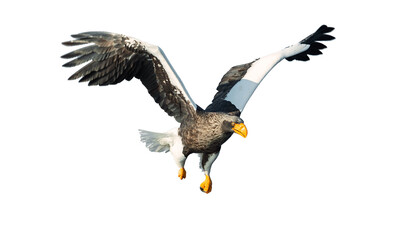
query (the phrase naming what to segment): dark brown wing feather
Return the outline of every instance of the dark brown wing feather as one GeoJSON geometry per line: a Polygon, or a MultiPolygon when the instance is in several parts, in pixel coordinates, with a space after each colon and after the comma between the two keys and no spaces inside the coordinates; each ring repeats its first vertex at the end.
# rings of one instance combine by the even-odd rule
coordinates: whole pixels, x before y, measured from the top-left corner
{"type": "MultiPolygon", "coordinates": [[[[159,48],[128,37],[123,35],[104,32],[87,32],[74,35],[75,40],[63,42],[63,45],[70,46],[74,46],[86,44],[92,44],[85,47],[80,48],[62,56],[65,59],[75,58],[62,66],[67,67],[73,67],[88,62],[88,63],[69,77],[69,80],[79,79],[80,82],[88,82],[88,85],[97,85],[102,86],[116,84],[121,82],[125,79],[130,81],[133,77],[140,79],[143,84],[154,99],[167,114],[174,117],[179,122],[189,115],[195,113],[195,106],[179,79],[171,79],[168,74],[167,69],[163,68],[163,63],[166,59],[159,48]],[[159,51],[149,51],[151,47],[159,51]]],[[[168,62],[166,66],[171,66],[168,62]]]]}

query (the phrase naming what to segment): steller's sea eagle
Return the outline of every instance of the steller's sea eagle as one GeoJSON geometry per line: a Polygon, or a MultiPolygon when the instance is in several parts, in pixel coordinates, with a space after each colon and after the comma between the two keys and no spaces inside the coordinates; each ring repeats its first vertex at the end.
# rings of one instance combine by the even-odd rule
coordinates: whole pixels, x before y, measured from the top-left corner
{"type": "Polygon", "coordinates": [[[88,85],[97,85],[102,86],[119,83],[126,79],[138,78],[147,89],[149,93],[159,105],[169,116],[173,116],[181,126],[164,133],[159,133],[140,130],[141,141],[145,143],[147,148],[153,152],[166,152],[170,151],[179,169],[178,176],[182,180],[187,176],[184,167],[187,158],[192,152],[200,155],[200,167],[206,176],[200,187],[203,192],[208,193],[212,191],[212,182],[210,176],[211,166],[218,156],[222,145],[235,133],[247,137],[247,130],[240,115],[249,99],[262,80],[277,63],[284,59],[290,61],[294,60],[309,61],[309,55],[319,55],[323,53],[319,50],[327,47],[319,41],[334,40],[333,36],[327,34],[335,29],[322,24],[318,30],[298,43],[266,56],[255,60],[249,63],[232,67],[223,77],[220,82],[212,102],[205,110],[198,106],[192,99],[162,50],[157,46],[123,35],[106,32],[88,32],[72,35],[73,40],[62,43],[67,46],[88,45],[61,56],[66,59],[75,58],[62,66],[67,67],[73,67],[83,63],[90,62],[70,76],[69,80],[80,79],[79,82],[88,82],[88,85]]]}

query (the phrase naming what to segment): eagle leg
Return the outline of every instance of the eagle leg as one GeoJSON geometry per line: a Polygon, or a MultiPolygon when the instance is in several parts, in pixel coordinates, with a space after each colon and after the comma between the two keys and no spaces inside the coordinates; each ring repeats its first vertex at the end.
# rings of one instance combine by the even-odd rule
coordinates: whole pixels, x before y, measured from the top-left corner
{"type": "Polygon", "coordinates": [[[200,190],[206,193],[207,194],[211,192],[212,188],[212,182],[210,177],[208,176],[210,175],[206,175],[205,181],[201,183],[200,188],[200,190]]]}
{"type": "Polygon", "coordinates": [[[186,171],[183,166],[182,168],[180,168],[178,172],[178,176],[180,179],[181,180],[186,178],[186,171]]]}
{"type": "Polygon", "coordinates": [[[208,154],[204,153],[200,154],[200,167],[204,172],[206,177],[204,182],[201,183],[200,188],[202,192],[209,193],[212,191],[212,182],[210,176],[210,170],[213,163],[218,156],[219,154],[219,148],[218,151],[214,153],[208,154]]]}

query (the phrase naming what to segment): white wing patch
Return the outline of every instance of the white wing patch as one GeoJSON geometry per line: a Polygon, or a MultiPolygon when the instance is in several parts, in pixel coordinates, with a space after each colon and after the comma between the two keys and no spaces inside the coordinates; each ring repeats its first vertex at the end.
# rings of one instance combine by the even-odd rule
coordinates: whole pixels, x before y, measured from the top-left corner
{"type": "Polygon", "coordinates": [[[236,108],[242,111],[255,90],[264,78],[271,70],[277,64],[283,59],[297,54],[307,50],[310,46],[306,44],[302,44],[298,43],[284,49],[280,51],[266,56],[255,61],[241,80],[236,83],[228,93],[224,100],[229,101],[236,106],[236,108]]]}
{"type": "Polygon", "coordinates": [[[258,87],[259,83],[243,78],[238,82],[236,84],[227,95],[225,99],[225,100],[229,101],[236,106],[236,108],[240,110],[242,112],[244,108],[249,99],[257,87],[258,87]]]}

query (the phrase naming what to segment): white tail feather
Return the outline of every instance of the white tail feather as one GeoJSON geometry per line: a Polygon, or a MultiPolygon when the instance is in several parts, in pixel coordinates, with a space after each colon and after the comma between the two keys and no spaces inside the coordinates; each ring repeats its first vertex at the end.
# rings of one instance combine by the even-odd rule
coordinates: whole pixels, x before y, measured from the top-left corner
{"type": "Polygon", "coordinates": [[[169,133],[157,133],[139,129],[141,141],[145,143],[146,147],[152,152],[168,152],[170,149],[170,140],[171,134],[169,133]]]}

